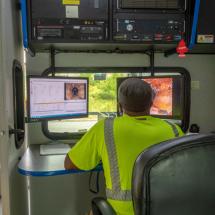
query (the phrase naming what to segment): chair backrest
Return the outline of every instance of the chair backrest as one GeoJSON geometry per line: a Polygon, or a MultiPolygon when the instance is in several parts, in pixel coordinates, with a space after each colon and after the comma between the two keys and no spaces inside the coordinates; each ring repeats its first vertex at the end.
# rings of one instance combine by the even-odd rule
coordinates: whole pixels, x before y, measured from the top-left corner
{"type": "Polygon", "coordinates": [[[215,215],[215,134],[209,134],[207,135],[201,134],[186,136],[158,144],[151,147],[139,155],[135,163],[133,171],[132,193],[135,215],[204,215],[215,215]]]}

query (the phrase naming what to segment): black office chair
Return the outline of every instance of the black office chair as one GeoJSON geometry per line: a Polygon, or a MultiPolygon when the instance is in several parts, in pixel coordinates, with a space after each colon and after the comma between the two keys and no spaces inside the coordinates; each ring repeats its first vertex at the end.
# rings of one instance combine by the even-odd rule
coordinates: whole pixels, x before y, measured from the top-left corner
{"type": "MultiPolygon", "coordinates": [[[[141,153],[136,160],[133,171],[132,194],[135,215],[204,215],[215,215],[215,134],[210,134],[206,135],[198,134],[197,135],[187,136],[172,140],[166,141],[151,147],[141,153]]],[[[93,200],[94,215],[111,215],[115,213],[109,206],[105,204],[105,199],[101,200],[97,198],[93,200]]]]}

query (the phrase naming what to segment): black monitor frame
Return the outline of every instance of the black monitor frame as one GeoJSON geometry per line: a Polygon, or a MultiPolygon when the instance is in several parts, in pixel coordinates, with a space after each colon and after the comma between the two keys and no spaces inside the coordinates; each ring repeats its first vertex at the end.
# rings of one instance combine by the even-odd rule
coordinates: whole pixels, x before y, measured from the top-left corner
{"type": "MultiPolygon", "coordinates": [[[[152,116],[158,117],[159,118],[168,119],[172,119],[181,120],[182,116],[180,116],[175,113],[174,112],[174,108],[175,110],[177,106],[176,102],[178,102],[173,99],[176,97],[177,97],[177,91],[172,91],[173,93],[173,98],[172,103],[173,101],[172,108],[172,112],[173,112],[171,116],[169,115],[149,114],[152,116]]],[[[166,76],[139,76],[134,78],[138,78],[142,80],[146,79],[161,78],[159,79],[165,78],[169,78],[173,79],[173,86],[174,84],[176,88],[178,83],[176,82],[181,79],[182,79],[182,76],[178,75],[168,75],[170,76],[164,75],[166,76]]],[[[117,78],[117,92],[122,82],[127,79],[131,78],[133,77],[125,77],[121,78],[117,78]]],[[[119,112],[118,98],[118,93],[117,96],[117,115],[120,116],[123,114],[119,112]]],[[[182,81],[182,86],[184,89],[184,84],[182,81]]],[[[174,85],[173,88],[174,90],[174,85]]],[[[183,103],[184,105],[184,100],[183,103]]],[[[184,110],[184,107],[183,108],[184,110]]]]}
{"type": "Polygon", "coordinates": [[[34,75],[31,75],[27,76],[27,117],[26,122],[39,122],[44,121],[59,120],[68,119],[79,118],[83,118],[88,117],[89,109],[89,79],[86,77],[71,77],[53,76],[44,76],[34,75]],[[87,107],[86,114],[81,114],[80,116],[76,115],[72,116],[67,116],[53,117],[35,118],[31,118],[30,113],[31,113],[30,106],[30,80],[31,78],[44,79],[66,79],[71,80],[86,80],[87,82],[86,91],[87,107]]]}
{"type": "MultiPolygon", "coordinates": [[[[162,73],[169,73],[172,68],[154,68],[154,73],[158,73],[160,75],[142,76],[135,77],[138,78],[142,79],[157,78],[173,78],[173,85],[174,83],[174,77],[177,81],[177,79],[182,79],[182,86],[183,90],[182,94],[183,100],[182,107],[182,111],[180,116],[172,114],[172,116],[164,115],[157,115],[153,114],[151,115],[162,119],[179,120],[181,121],[181,127],[184,132],[186,132],[189,127],[190,109],[190,95],[191,81],[189,73],[185,70],[182,68],[176,68],[180,70],[182,71],[177,71],[174,69],[175,73],[181,73],[181,75],[167,74],[169,75],[162,75],[162,73]]],[[[133,77],[124,77],[122,78],[118,78],[117,81],[117,90],[122,82],[127,79],[133,77]]],[[[117,101],[117,112],[118,116],[122,115],[121,114],[119,110],[119,105],[117,101]]],[[[177,92],[173,92],[173,98],[177,96],[177,92]]],[[[178,106],[175,104],[174,103],[175,101],[173,100],[173,111],[175,106],[176,107],[178,106]]],[[[118,102],[118,92],[117,94],[117,100],[118,102]]],[[[150,70],[151,69],[147,70],[150,71],[150,70]]]]}

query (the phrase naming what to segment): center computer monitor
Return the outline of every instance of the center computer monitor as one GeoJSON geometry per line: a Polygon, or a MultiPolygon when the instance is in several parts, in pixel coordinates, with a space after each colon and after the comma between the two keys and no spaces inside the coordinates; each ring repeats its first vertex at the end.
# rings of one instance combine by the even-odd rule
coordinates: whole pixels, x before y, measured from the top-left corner
{"type": "MultiPolygon", "coordinates": [[[[145,81],[150,84],[153,90],[155,95],[154,99],[153,104],[150,111],[150,115],[156,116],[160,118],[168,119],[181,120],[183,119],[184,112],[185,110],[184,106],[185,104],[184,99],[185,101],[184,90],[184,85],[183,78],[180,76],[159,76],[155,77],[136,77],[139,78],[145,81]]],[[[117,87],[118,89],[120,85],[126,78],[118,78],[117,83],[117,87]]],[[[119,113],[119,109],[118,107],[118,111],[119,113]]]]}
{"type": "Polygon", "coordinates": [[[28,76],[28,117],[29,121],[53,120],[88,116],[88,78],[80,78],[50,77],[32,76],[28,76]]]}

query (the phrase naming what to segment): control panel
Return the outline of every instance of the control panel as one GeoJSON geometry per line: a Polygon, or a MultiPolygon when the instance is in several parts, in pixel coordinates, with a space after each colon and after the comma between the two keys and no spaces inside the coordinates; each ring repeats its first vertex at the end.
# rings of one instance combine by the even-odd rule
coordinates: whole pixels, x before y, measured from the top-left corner
{"type": "Polygon", "coordinates": [[[177,44],[182,38],[187,39],[189,32],[189,20],[187,15],[189,11],[185,0],[154,0],[150,1],[114,0],[27,0],[27,22],[28,42],[34,46],[38,44],[65,43],[113,43],[134,43],[177,44]]]}
{"type": "Polygon", "coordinates": [[[52,40],[58,41],[59,40],[66,42],[77,41],[99,41],[106,40],[108,39],[107,22],[106,22],[102,20],[84,20],[62,19],[49,20],[45,19],[36,19],[38,20],[34,20],[33,26],[32,37],[33,40],[43,41],[52,40]]]}
{"type": "Polygon", "coordinates": [[[126,41],[135,42],[133,41],[142,42],[167,43],[174,43],[180,41],[185,31],[185,20],[182,18],[172,17],[168,14],[165,19],[165,14],[162,15],[162,19],[159,15],[140,18],[136,15],[132,18],[116,18],[114,21],[114,26],[113,39],[116,41],[126,41]]]}
{"type": "Polygon", "coordinates": [[[100,41],[104,41],[108,40],[109,35],[108,28],[108,18],[109,14],[108,7],[108,0],[65,0],[28,0],[28,8],[29,14],[31,14],[29,22],[29,36],[32,42],[52,43],[59,42],[69,42],[100,41]]]}

